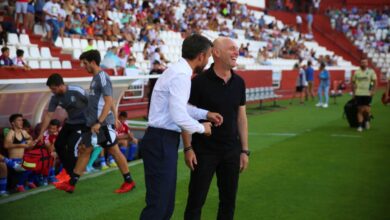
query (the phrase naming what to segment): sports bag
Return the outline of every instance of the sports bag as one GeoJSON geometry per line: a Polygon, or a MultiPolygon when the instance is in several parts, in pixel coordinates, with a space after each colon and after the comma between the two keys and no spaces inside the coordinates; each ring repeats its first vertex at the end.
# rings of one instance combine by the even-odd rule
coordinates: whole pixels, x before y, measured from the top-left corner
{"type": "Polygon", "coordinates": [[[22,167],[28,170],[34,171],[36,173],[41,174],[47,176],[49,173],[50,167],[52,167],[53,166],[54,158],[52,157],[47,149],[42,147],[38,147],[40,148],[35,148],[31,150],[25,152],[23,156],[23,160],[22,167]]]}

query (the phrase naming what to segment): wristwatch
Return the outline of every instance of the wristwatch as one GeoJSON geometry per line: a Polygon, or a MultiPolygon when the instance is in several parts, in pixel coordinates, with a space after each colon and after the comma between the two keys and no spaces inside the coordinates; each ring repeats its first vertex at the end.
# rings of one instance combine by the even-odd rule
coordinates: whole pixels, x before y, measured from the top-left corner
{"type": "Polygon", "coordinates": [[[248,156],[250,156],[250,151],[248,150],[241,150],[241,153],[243,153],[247,155],[248,156]]]}

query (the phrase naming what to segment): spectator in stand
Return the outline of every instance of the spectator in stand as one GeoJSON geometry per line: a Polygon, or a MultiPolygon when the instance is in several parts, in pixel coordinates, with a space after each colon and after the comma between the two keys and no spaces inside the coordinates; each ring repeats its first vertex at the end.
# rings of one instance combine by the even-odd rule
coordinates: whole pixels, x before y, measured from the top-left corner
{"type": "Polygon", "coordinates": [[[26,25],[25,23],[26,30],[31,31],[32,31],[34,26],[35,20],[35,13],[34,0],[30,0],[27,7],[27,13],[25,15],[26,19],[26,25]]]}
{"type": "Polygon", "coordinates": [[[67,16],[65,10],[63,8],[63,4],[61,1],[60,5],[60,9],[58,13],[58,20],[59,30],[59,34],[62,38],[64,37],[65,27],[65,20],[67,16]]]}
{"type": "Polygon", "coordinates": [[[26,70],[31,70],[31,67],[29,66],[28,65],[24,60],[24,51],[21,49],[17,49],[16,52],[16,57],[12,60],[15,66],[23,68],[26,70]]]}
{"type": "Polygon", "coordinates": [[[10,52],[8,47],[2,47],[2,50],[1,48],[2,55],[0,57],[0,67],[3,68],[14,68],[14,64],[12,60],[9,56],[10,52]]]}
{"type": "Polygon", "coordinates": [[[7,31],[3,26],[3,16],[0,16],[0,45],[2,45],[6,46],[8,41],[8,36],[7,31]]]}
{"type": "Polygon", "coordinates": [[[316,105],[316,107],[319,107],[328,108],[329,98],[330,77],[330,76],[329,72],[325,69],[326,67],[325,63],[322,63],[321,62],[319,72],[320,70],[319,77],[319,82],[318,93],[319,101],[316,105]],[[323,100],[323,95],[325,98],[325,100],[323,100]]]}
{"type": "Polygon", "coordinates": [[[132,51],[133,43],[132,41],[126,41],[124,45],[122,46],[121,50],[124,50],[125,54],[125,55],[129,56],[132,55],[132,51]]]}
{"type": "Polygon", "coordinates": [[[95,50],[96,49],[93,43],[93,40],[94,39],[90,38],[87,40],[88,44],[87,46],[84,50],[84,52],[87,51],[91,50],[95,50]]]}
{"type": "Polygon", "coordinates": [[[52,39],[47,39],[54,45],[55,42],[59,34],[59,25],[58,20],[59,16],[59,12],[61,8],[59,4],[56,2],[59,0],[51,0],[47,2],[46,2],[43,8],[43,11],[46,16],[45,21],[46,19],[46,24],[45,26],[49,33],[50,32],[52,33],[49,35],[51,38],[52,39]]]}
{"type": "Polygon", "coordinates": [[[299,95],[300,103],[302,106],[304,103],[304,95],[307,83],[306,81],[305,66],[302,62],[300,66],[298,63],[294,65],[294,70],[297,70],[298,72],[298,76],[296,82],[296,89],[294,94],[290,101],[290,105],[294,104],[293,103],[294,98],[295,99],[297,94],[299,95]]]}
{"type": "Polygon", "coordinates": [[[314,18],[312,13],[312,9],[310,7],[309,12],[306,17],[307,22],[308,32],[310,34],[312,34],[312,28],[313,20],[314,18]]]}
{"type": "Polygon", "coordinates": [[[18,34],[19,33],[25,33],[27,28],[27,11],[29,0],[16,0],[15,7],[16,5],[16,9],[15,11],[16,15],[15,18],[15,22],[18,34]],[[22,20],[22,23],[20,23],[20,20],[22,20]]]}
{"type": "Polygon", "coordinates": [[[359,125],[357,131],[362,132],[363,130],[363,122],[365,128],[368,129],[370,128],[371,106],[372,96],[374,95],[376,84],[377,78],[375,73],[372,69],[368,68],[368,59],[362,59],[360,69],[356,70],[352,78],[353,88],[353,96],[356,100],[358,107],[358,111],[357,118],[359,125]]]}
{"type": "Polygon", "coordinates": [[[302,31],[302,24],[303,20],[302,22],[302,17],[298,14],[297,13],[296,20],[297,30],[300,34],[302,31]]]}
{"type": "Polygon", "coordinates": [[[45,20],[43,11],[44,3],[45,5],[45,0],[35,0],[34,8],[35,14],[35,20],[39,22],[43,27],[44,25],[44,20],[45,20]]]}
{"type": "MultiPolygon", "coordinates": [[[[9,117],[9,121],[11,125],[11,129],[5,138],[4,144],[4,148],[8,150],[9,158],[12,161],[21,165],[25,149],[32,149],[36,144],[36,142],[32,140],[32,138],[28,132],[23,129],[23,115],[19,114],[14,114],[9,117]]],[[[32,176],[32,172],[30,171],[17,172],[18,178],[17,191],[20,192],[26,191],[24,186],[26,181],[28,182],[27,186],[31,189],[36,187],[33,181],[32,176]]]]}
{"type": "Polygon", "coordinates": [[[100,64],[102,68],[114,68],[121,67],[122,63],[121,64],[121,59],[118,57],[117,52],[117,47],[114,46],[114,47],[109,48],[105,55],[103,60],[102,60],[101,64],[100,64]]]}
{"type": "Polygon", "coordinates": [[[266,47],[262,47],[264,48],[260,48],[257,55],[257,62],[262,65],[269,65],[273,64],[268,60],[268,53],[266,49],[266,47]]]}
{"type": "Polygon", "coordinates": [[[120,61],[120,67],[125,68],[127,63],[128,55],[126,53],[124,48],[122,48],[119,50],[118,57],[120,61]]]}
{"type": "Polygon", "coordinates": [[[314,13],[318,13],[319,12],[320,4],[321,0],[312,0],[313,5],[314,9],[314,13]]]}
{"type": "Polygon", "coordinates": [[[131,56],[129,56],[128,59],[126,66],[126,68],[135,69],[139,69],[136,65],[136,61],[135,57],[131,56]]]}
{"type": "Polygon", "coordinates": [[[312,63],[313,62],[309,61],[307,63],[307,68],[305,70],[307,84],[307,88],[305,94],[305,99],[306,101],[309,99],[309,95],[313,101],[314,99],[314,69],[312,67],[312,63]]]}
{"type": "Polygon", "coordinates": [[[151,55],[150,62],[153,63],[156,61],[157,61],[162,64],[164,63],[165,64],[169,62],[162,53],[159,47],[158,46],[155,50],[155,52],[151,55]]]}

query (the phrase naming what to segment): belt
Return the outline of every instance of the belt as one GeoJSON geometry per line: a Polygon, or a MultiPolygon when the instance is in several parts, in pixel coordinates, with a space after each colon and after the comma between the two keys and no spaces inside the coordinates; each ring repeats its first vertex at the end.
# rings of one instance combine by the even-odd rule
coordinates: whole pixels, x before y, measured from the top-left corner
{"type": "Polygon", "coordinates": [[[166,135],[170,135],[175,136],[175,137],[180,135],[181,133],[176,131],[167,129],[159,128],[151,127],[149,126],[146,131],[149,132],[157,133],[159,134],[166,135]]]}

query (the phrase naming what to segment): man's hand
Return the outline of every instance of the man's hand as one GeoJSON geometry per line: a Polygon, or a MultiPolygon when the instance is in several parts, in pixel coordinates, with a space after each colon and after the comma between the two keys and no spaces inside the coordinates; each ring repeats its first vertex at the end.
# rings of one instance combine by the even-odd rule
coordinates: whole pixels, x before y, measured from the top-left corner
{"type": "Polygon", "coordinates": [[[133,143],[137,145],[138,145],[138,141],[139,142],[137,138],[134,138],[130,141],[133,143]]]}
{"type": "Polygon", "coordinates": [[[37,143],[41,141],[43,141],[43,134],[40,134],[34,141],[37,143]]]}
{"type": "Polygon", "coordinates": [[[240,172],[242,172],[246,170],[249,162],[249,158],[247,154],[243,153],[241,153],[240,158],[240,172]]]}
{"type": "Polygon", "coordinates": [[[204,126],[204,135],[209,136],[211,136],[212,132],[211,134],[211,130],[212,124],[209,122],[205,122],[201,124],[204,126]]]}
{"type": "Polygon", "coordinates": [[[194,170],[196,165],[197,165],[197,161],[195,153],[192,149],[190,150],[189,150],[185,152],[184,151],[185,158],[185,162],[188,167],[193,171],[194,170]]]}
{"type": "Polygon", "coordinates": [[[218,113],[212,112],[208,112],[207,115],[207,119],[213,123],[215,123],[213,124],[217,127],[220,126],[223,122],[223,116],[218,113]]]}
{"type": "Polygon", "coordinates": [[[98,134],[99,132],[100,127],[101,127],[100,123],[98,123],[94,124],[91,128],[91,132],[94,133],[98,134]]]}

